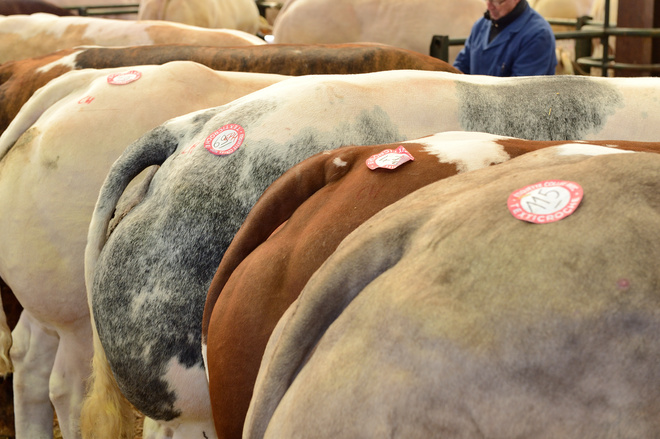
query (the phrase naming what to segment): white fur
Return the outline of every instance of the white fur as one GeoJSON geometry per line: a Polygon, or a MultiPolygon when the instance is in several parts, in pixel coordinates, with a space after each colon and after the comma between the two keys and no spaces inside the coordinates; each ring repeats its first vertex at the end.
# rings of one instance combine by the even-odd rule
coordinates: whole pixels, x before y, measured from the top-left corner
{"type": "Polygon", "coordinates": [[[338,157],[333,160],[333,164],[338,167],[345,167],[347,164],[348,163],[342,160],[338,157]]]}
{"type": "MultiPolygon", "coordinates": [[[[405,4],[397,0],[288,0],[274,21],[273,34],[275,43],[322,43],[377,42],[416,51],[428,55],[433,35],[448,35],[454,38],[467,38],[473,25],[487,9],[481,0],[406,0],[405,4]]],[[[450,63],[461,48],[453,45],[450,49],[450,63]]]]}
{"type": "Polygon", "coordinates": [[[183,42],[190,45],[223,46],[241,46],[267,44],[254,34],[232,29],[212,29],[165,21],[147,20],[141,22],[106,18],[73,16],[61,17],[50,14],[39,13],[30,15],[0,16],[0,44],[4,48],[0,53],[0,63],[12,60],[29,58],[47,54],[63,49],[86,45],[95,45],[112,47],[160,44],[179,44],[183,42]]]}
{"type": "Polygon", "coordinates": [[[139,7],[138,20],[163,20],[197,26],[211,28],[235,29],[254,34],[259,30],[259,12],[255,2],[251,0],[225,0],[221,1],[213,0],[142,0],[139,7]]]}
{"type": "Polygon", "coordinates": [[[47,64],[36,69],[36,72],[41,73],[45,73],[58,66],[63,66],[68,68],[72,70],[76,68],[75,60],[78,55],[81,51],[76,51],[51,63],[47,64]]]}
{"type": "Polygon", "coordinates": [[[501,146],[495,142],[496,140],[506,138],[505,137],[484,133],[466,132],[447,132],[436,134],[416,141],[427,146],[426,151],[437,156],[440,161],[455,164],[459,173],[482,168],[490,164],[495,164],[503,162],[510,158],[501,146]]]}
{"type": "Polygon", "coordinates": [[[558,155],[588,155],[592,156],[609,154],[630,153],[634,151],[627,150],[615,149],[614,147],[610,147],[587,144],[570,143],[568,144],[560,145],[557,147],[558,151],[558,155]]]}

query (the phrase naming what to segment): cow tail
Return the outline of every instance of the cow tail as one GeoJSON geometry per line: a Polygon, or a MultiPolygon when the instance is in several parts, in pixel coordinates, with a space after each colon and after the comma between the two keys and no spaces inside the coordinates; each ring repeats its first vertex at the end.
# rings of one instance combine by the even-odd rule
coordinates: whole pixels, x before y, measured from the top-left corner
{"type": "Polygon", "coordinates": [[[100,191],[88,233],[88,242],[85,253],[85,274],[94,340],[94,356],[92,362],[92,374],[88,382],[86,398],[83,402],[81,418],[81,436],[86,439],[128,439],[133,437],[134,412],[133,408],[120,391],[108,362],[94,322],[91,293],[94,269],[101,251],[107,239],[107,230],[122,195],[131,181],[143,171],[154,166],[161,165],[173,152],[178,144],[164,127],[158,127],[129,146],[112,166],[100,191]]]}
{"type": "MultiPolygon", "coordinates": [[[[9,355],[9,351],[12,345],[12,337],[11,330],[7,322],[6,314],[2,303],[2,299],[0,296],[0,377],[4,377],[13,372],[13,365],[9,355]]],[[[1,279],[0,283],[2,283],[1,279]]]]}
{"type": "MultiPolygon", "coordinates": [[[[95,209],[91,218],[85,255],[85,279],[89,293],[91,285],[91,276],[101,251],[107,239],[109,225],[115,214],[120,199],[124,194],[129,183],[142,172],[153,166],[159,166],[172,154],[179,143],[169,135],[167,128],[161,126],[156,128],[128,146],[122,155],[113,164],[100,190],[95,209]]],[[[143,187],[148,184],[149,180],[142,183],[143,187]]]]}
{"type": "Polygon", "coordinates": [[[341,169],[328,173],[325,169],[330,155],[326,153],[320,153],[295,166],[286,172],[266,189],[249,213],[223,257],[214,277],[206,300],[202,324],[202,345],[205,346],[212,311],[222,289],[237,266],[255,249],[291,217],[295,210],[317,191],[326,185],[330,179],[337,179],[347,171],[341,169]]]}
{"type": "Polygon", "coordinates": [[[92,372],[88,382],[86,397],[82,403],[80,424],[82,437],[86,439],[132,439],[134,435],[135,416],[131,405],[122,394],[111,370],[94,324],[92,324],[94,353],[92,364],[92,372]]]}

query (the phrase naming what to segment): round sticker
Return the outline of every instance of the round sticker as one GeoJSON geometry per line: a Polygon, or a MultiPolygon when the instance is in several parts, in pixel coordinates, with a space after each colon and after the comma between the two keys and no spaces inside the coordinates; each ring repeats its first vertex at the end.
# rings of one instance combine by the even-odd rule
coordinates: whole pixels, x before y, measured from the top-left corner
{"type": "Polygon", "coordinates": [[[114,85],[124,85],[136,81],[141,78],[142,75],[141,72],[134,70],[112,74],[107,77],[107,83],[114,85]]]}
{"type": "Polygon", "coordinates": [[[530,185],[513,192],[508,199],[508,208],[512,215],[517,219],[533,223],[542,224],[558,221],[572,214],[577,208],[583,198],[583,190],[581,186],[574,182],[558,180],[549,180],[530,185]]]}
{"type": "Polygon", "coordinates": [[[394,169],[404,163],[415,159],[401,144],[396,150],[388,149],[384,150],[381,152],[370,157],[365,161],[369,169],[374,170],[378,168],[394,169]]]}
{"type": "Polygon", "coordinates": [[[240,147],[245,137],[244,129],[240,125],[234,124],[227,124],[216,131],[207,137],[204,143],[207,150],[216,155],[227,155],[232,153],[240,147]]]}

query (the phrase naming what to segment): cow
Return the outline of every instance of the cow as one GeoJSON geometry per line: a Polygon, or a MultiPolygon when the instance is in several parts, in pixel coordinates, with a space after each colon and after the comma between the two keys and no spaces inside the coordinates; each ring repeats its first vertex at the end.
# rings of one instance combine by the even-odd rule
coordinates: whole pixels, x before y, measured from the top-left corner
{"type": "Polygon", "coordinates": [[[60,50],[85,45],[114,46],[132,46],[162,44],[182,44],[217,46],[241,46],[267,44],[257,36],[240,31],[228,29],[211,29],[160,21],[137,21],[90,17],[60,17],[50,14],[38,13],[29,15],[0,16],[0,64],[12,60],[30,58],[47,54],[60,50]]]}
{"type": "Polygon", "coordinates": [[[593,0],[528,0],[529,5],[546,18],[555,18],[576,19],[585,16],[589,16],[592,9],[593,0]]]}
{"type": "Polygon", "coordinates": [[[173,22],[177,22],[200,27],[234,29],[256,34],[260,26],[260,15],[255,0],[198,0],[194,1],[180,0],[141,0],[137,16],[138,20],[165,20],[173,22]]]}
{"type": "Polygon", "coordinates": [[[653,438],[660,434],[660,374],[656,365],[660,357],[660,310],[658,305],[660,213],[658,199],[659,154],[624,152],[594,145],[575,144],[550,147],[494,166],[435,182],[388,206],[348,235],[310,280],[275,328],[264,356],[247,419],[245,438],[300,437],[330,438],[347,437],[463,438],[467,437],[584,438],[617,437],[653,438]]]}
{"type": "Polygon", "coordinates": [[[68,71],[87,68],[108,68],[148,64],[163,64],[170,61],[183,60],[195,61],[216,70],[282,74],[295,76],[310,74],[350,74],[399,69],[433,70],[460,73],[446,62],[427,55],[382,44],[366,43],[360,44],[316,45],[265,45],[229,47],[170,45],[115,47],[82,47],[62,50],[35,58],[5,62],[0,68],[0,135],[23,105],[36,90],[52,79],[68,71]]]}
{"type": "Polygon", "coordinates": [[[237,70],[244,69],[261,72],[284,72],[294,74],[319,73],[353,73],[375,70],[402,69],[406,68],[456,71],[451,66],[437,59],[402,49],[376,44],[349,44],[347,45],[295,46],[284,45],[276,46],[255,46],[229,48],[169,46],[142,46],[126,48],[113,48],[93,47],[65,50],[36,59],[9,62],[0,66],[0,77],[4,82],[0,87],[0,94],[3,105],[0,109],[0,132],[5,128],[34,90],[48,81],[70,69],[130,66],[136,63],[159,64],[178,59],[191,59],[222,70],[237,70]],[[265,50],[250,51],[251,47],[265,50]],[[33,75],[34,79],[28,79],[28,75],[33,75]]]}
{"type": "MultiPolygon", "coordinates": [[[[349,233],[379,210],[421,187],[438,180],[505,161],[523,154],[566,142],[531,141],[471,132],[446,132],[417,140],[391,144],[357,147],[344,147],[315,155],[287,171],[266,190],[251,210],[226,251],[211,283],[206,300],[202,324],[202,346],[209,383],[209,391],[215,427],[219,438],[240,438],[253,387],[268,338],[282,314],[298,296],[310,277],[336,248],[340,241],[349,233]]],[[[608,146],[660,153],[660,143],[603,141],[608,146]]]]}
{"type": "MultiPolygon", "coordinates": [[[[110,69],[87,69],[69,72],[53,80],[34,94],[0,138],[0,208],[12,214],[0,216],[0,276],[12,290],[25,310],[11,336],[3,324],[0,332],[1,352],[5,354],[13,338],[10,355],[13,362],[16,429],[18,437],[48,437],[52,434],[54,405],[64,438],[79,438],[78,423],[85,380],[90,372],[92,353],[92,332],[83,273],[83,262],[86,233],[100,186],[112,163],[131,142],[168,119],[197,110],[224,104],[251,92],[285,79],[283,75],[216,71],[191,61],[178,61],[156,66],[139,66],[110,69]]],[[[10,371],[11,363],[0,361],[2,375],[10,371]]]]}
{"type": "MultiPolygon", "coordinates": [[[[445,0],[409,0],[404,6],[397,0],[287,0],[274,22],[272,34],[274,43],[315,43],[378,42],[409,49],[425,54],[430,54],[431,41],[434,35],[448,35],[455,38],[467,37],[470,33],[472,26],[485,11],[485,6],[482,0],[464,0],[460,2],[445,0]]],[[[451,46],[449,52],[449,62],[453,62],[461,47],[451,46]]]]}
{"type": "Polygon", "coordinates": [[[41,12],[53,14],[59,16],[70,16],[75,14],[69,10],[61,8],[50,2],[38,0],[0,0],[0,15],[8,15],[31,14],[41,12]]]}
{"type": "MultiPolygon", "coordinates": [[[[0,381],[0,432],[12,436],[14,435],[14,430],[13,393],[12,387],[13,383],[11,374],[0,381]]],[[[8,326],[1,331],[7,335],[15,326],[22,311],[22,307],[6,284],[0,279],[0,297],[4,314],[0,319],[4,319],[4,323],[8,326]]]]}
{"type": "Polygon", "coordinates": [[[206,376],[201,351],[201,324],[206,294],[224,252],[253,205],[267,187],[293,165],[321,151],[345,145],[360,146],[398,142],[449,130],[480,131],[521,138],[555,140],[612,138],[651,141],[658,138],[660,112],[653,111],[653,103],[660,93],[657,81],[569,76],[501,78],[406,70],[349,75],[314,75],[290,78],[223,106],[200,111],[168,121],[130,145],[110,170],[101,190],[91,219],[85,256],[85,278],[97,335],[93,386],[85,405],[87,417],[101,425],[88,430],[108,432],[108,438],[122,435],[103,423],[103,408],[113,386],[117,386],[130,403],[169,433],[185,430],[185,435],[210,436],[213,428],[206,376]],[[145,196],[107,236],[108,225],[127,182],[150,165],[159,165],[145,196]]]}

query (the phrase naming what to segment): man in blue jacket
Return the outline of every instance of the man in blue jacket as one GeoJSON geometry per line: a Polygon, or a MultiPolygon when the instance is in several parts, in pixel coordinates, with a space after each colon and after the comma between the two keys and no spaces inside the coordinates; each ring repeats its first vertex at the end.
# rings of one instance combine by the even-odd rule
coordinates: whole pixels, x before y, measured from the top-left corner
{"type": "Polygon", "coordinates": [[[554,34],[548,22],[527,4],[527,0],[486,0],[487,11],[474,25],[464,47],[455,60],[454,67],[467,74],[479,74],[497,76],[514,76],[551,75],[555,73],[556,59],[554,34]]]}

